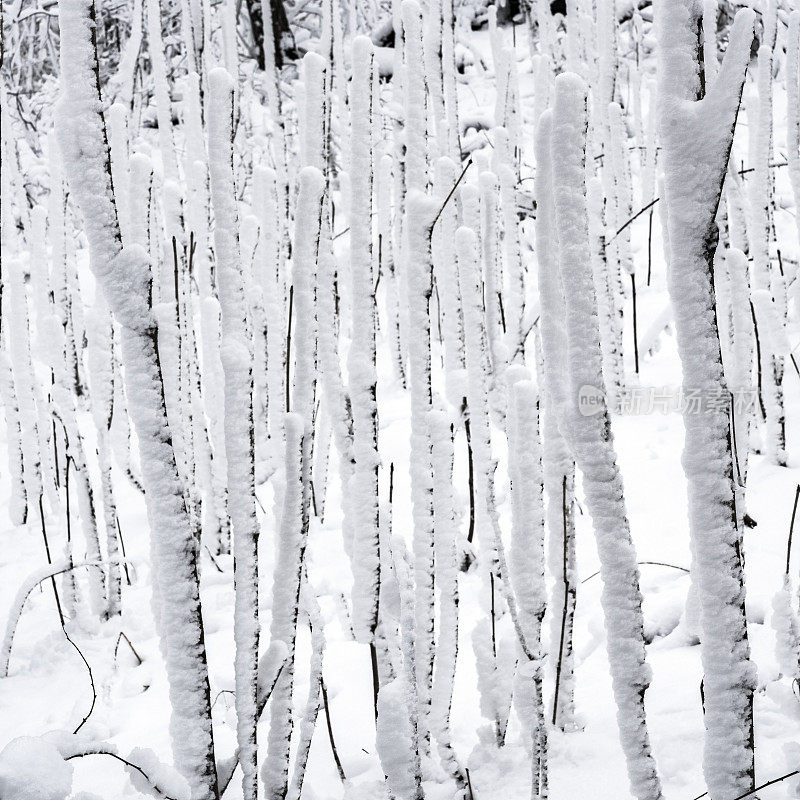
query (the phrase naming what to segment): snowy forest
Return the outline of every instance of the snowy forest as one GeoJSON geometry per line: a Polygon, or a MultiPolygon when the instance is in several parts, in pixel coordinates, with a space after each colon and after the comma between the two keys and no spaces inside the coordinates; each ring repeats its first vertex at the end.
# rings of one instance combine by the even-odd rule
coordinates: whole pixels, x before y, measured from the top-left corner
{"type": "Polygon", "coordinates": [[[800,404],[800,9],[790,0],[263,0],[3,0],[0,75],[0,800],[650,800],[800,799],[800,404]]]}

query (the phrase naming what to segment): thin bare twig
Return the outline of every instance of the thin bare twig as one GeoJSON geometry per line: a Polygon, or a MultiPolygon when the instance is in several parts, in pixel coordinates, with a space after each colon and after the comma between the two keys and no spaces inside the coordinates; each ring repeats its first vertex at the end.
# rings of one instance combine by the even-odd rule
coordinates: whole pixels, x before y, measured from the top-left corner
{"type": "Polygon", "coordinates": [[[470,155],[461,173],[446,197],[443,203],[439,209],[430,227],[431,233],[448,203],[452,197],[460,183],[464,177],[468,169],[472,163],[472,159],[470,155]]]}
{"type": "Polygon", "coordinates": [[[155,782],[141,767],[122,757],[110,751],[103,750],[97,752],[79,753],[69,756],[64,759],[66,761],[78,758],[95,755],[104,755],[110,757],[139,772],[152,787],[156,791],[167,800],[175,800],[159,787],[155,782]]]}
{"type": "Polygon", "coordinates": [[[342,783],[346,783],[346,776],[339,757],[337,748],[335,743],[330,712],[326,685],[323,678],[321,678],[321,689],[325,714],[328,733],[332,751],[337,770],[342,783]]]}
{"type": "MultiPolygon", "coordinates": [[[[800,769],[788,773],[757,786],[749,791],[734,798],[731,800],[744,800],[744,798],[748,798],[756,792],[775,784],[795,775],[800,774],[800,769]]],[[[708,796],[709,792],[707,791],[697,796],[692,800],[701,800],[701,798],[708,796]]]]}
{"type": "Polygon", "coordinates": [[[127,636],[123,631],[120,632],[116,641],[114,652],[114,659],[116,664],[116,662],[119,646],[121,640],[124,639],[133,654],[137,660],[139,665],[143,664],[143,660],[138,653],[127,636]]]}
{"type": "MultiPolygon", "coordinates": [[[[637,565],[651,565],[667,567],[689,574],[690,570],[681,566],[671,564],[663,562],[653,561],[638,561],[637,565]]],[[[580,582],[583,584],[600,574],[599,569],[580,582]]]]}
{"type": "Polygon", "coordinates": [[[607,244],[611,242],[640,216],[656,204],[661,199],[657,197],[652,201],[641,209],[633,216],[624,223],[607,242],[607,244]]]}
{"type": "Polygon", "coordinates": [[[553,704],[552,724],[555,726],[557,722],[558,703],[563,659],[569,598],[569,581],[567,560],[568,550],[567,537],[568,533],[566,493],[567,476],[564,474],[562,482],[562,504],[563,526],[563,572],[562,579],[564,586],[564,600],[562,611],[558,659],[557,663],[553,704]]]}
{"type": "Polygon", "coordinates": [[[785,575],[789,576],[793,533],[800,496],[800,484],[798,484],[796,490],[791,518],[790,527],[788,536],[787,549],[786,566],[785,575]]]}
{"type": "Polygon", "coordinates": [[[88,720],[92,713],[96,704],[97,696],[92,670],[90,665],[83,653],[74,641],[70,637],[66,630],[63,626],[62,630],[67,640],[75,649],[86,666],[89,676],[93,696],[90,709],[72,733],[76,735],[88,720]]]}

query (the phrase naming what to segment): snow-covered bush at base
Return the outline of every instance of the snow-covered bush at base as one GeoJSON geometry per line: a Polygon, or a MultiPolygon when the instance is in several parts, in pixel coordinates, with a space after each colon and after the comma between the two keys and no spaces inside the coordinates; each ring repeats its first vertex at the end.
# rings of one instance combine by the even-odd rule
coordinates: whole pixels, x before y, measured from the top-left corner
{"type": "Polygon", "coordinates": [[[142,794],[158,798],[168,797],[172,800],[191,800],[191,793],[189,785],[184,778],[171,767],[161,762],[153,751],[146,748],[137,747],[132,750],[127,758],[135,767],[126,764],[125,768],[133,787],[142,794]]]}
{"type": "Polygon", "coordinates": [[[73,765],[64,759],[56,746],[42,738],[34,737],[20,737],[9,742],[0,753],[0,797],[16,800],[67,800],[72,791],[73,773],[73,765]]]}

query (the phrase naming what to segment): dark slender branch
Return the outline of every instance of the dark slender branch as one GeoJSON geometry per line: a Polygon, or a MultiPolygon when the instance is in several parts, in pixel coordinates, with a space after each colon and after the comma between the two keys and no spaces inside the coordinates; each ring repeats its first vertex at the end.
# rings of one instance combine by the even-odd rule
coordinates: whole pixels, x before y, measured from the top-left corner
{"type": "Polygon", "coordinates": [[[633,216],[624,223],[607,242],[607,244],[611,242],[640,216],[654,206],[661,198],[656,198],[641,209],[633,216]]]}
{"type": "Polygon", "coordinates": [[[648,259],[647,282],[647,286],[650,287],[652,266],[652,235],[653,215],[652,208],[649,213],[648,230],[648,236],[647,255],[648,259]]]}
{"type": "Polygon", "coordinates": [[[115,520],[123,558],[123,567],[125,572],[127,585],[131,587],[131,580],[129,572],[125,547],[119,517],[115,512],[115,520]]]}
{"type": "Polygon", "coordinates": [[[492,655],[495,660],[497,656],[496,631],[495,591],[495,578],[494,573],[490,571],[489,575],[490,579],[490,607],[491,633],[492,655]]]}
{"type": "Polygon", "coordinates": [[[465,175],[469,167],[472,163],[471,155],[467,160],[461,173],[446,197],[443,203],[439,209],[430,227],[431,233],[448,203],[452,197],[465,175]]]}
{"type": "MultiPolygon", "coordinates": [[[[231,782],[236,769],[239,763],[237,750],[230,759],[216,764],[216,771],[218,775],[218,782],[219,796],[221,799],[231,782]]],[[[285,665],[286,661],[285,659],[276,673],[274,679],[268,689],[258,695],[257,700],[257,720],[259,720],[274,689],[285,665]]]]}
{"type": "MultiPolygon", "coordinates": [[[[332,237],[331,241],[335,241],[350,231],[350,226],[347,226],[332,237]]],[[[373,211],[370,215],[371,218],[375,216],[377,212],[373,211]]]]}
{"type": "Polygon", "coordinates": [[[563,604],[560,634],[559,651],[556,672],[553,704],[552,725],[556,725],[562,666],[564,649],[569,597],[569,585],[567,563],[567,515],[566,492],[567,476],[564,475],[562,481],[562,506],[563,528],[563,569],[562,578],[564,586],[564,600],[563,604]]]}
{"type": "Polygon", "coordinates": [[[377,651],[374,640],[369,643],[372,674],[373,688],[373,696],[374,716],[377,729],[378,711],[379,677],[377,651]]]}
{"type": "Polygon", "coordinates": [[[116,643],[114,651],[114,660],[116,661],[120,642],[123,638],[137,660],[139,665],[143,664],[143,660],[138,653],[127,636],[124,631],[120,631],[116,643]]]}
{"type": "Polygon", "coordinates": [[[464,410],[464,422],[467,448],[468,464],[468,483],[469,505],[469,522],[467,540],[470,544],[473,540],[475,531],[475,496],[474,473],[474,461],[471,443],[471,430],[466,397],[462,399],[462,407],[464,410]]]}
{"type": "MultiPolygon", "coordinates": [[[[661,566],[670,568],[681,571],[688,574],[690,570],[681,566],[670,564],[665,562],[651,561],[638,561],[637,565],[650,565],[661,566]]],[[[581,581],[582,584],[587,582],[600,574],[600,571],[596,571],[581,581]]]]}
{"type": "Polygon", "coordinates": [[[762,387],[762,364],[760,338],[758,328],[758,324],[757,319],[752,301],[750,301],[751,316],[753,321],[756,349],[757,381],[757,386],[760,410],[762,419],[766,419],[766,413],[763,396],[762,387]]]}
{"type": "Polygon", "coordinates": [[[224,694],[230,694],[235,696],[235,691],[226,689],[221,689],[217,694],[214,700],[211,705],[212,711],[219,698],[224,694]]]}
{"type": "MultiPolygon", "coordinates": [[[[38,504],[40,515],[41,528],[43,536],[48,564],[52,564],[46,528],[43,506],[43,494],[40,492],[38,500],[38,504]]],[[[52,574],[50,578],[62,629],[65,624],[65,620],[54,576],[52,574]]]]}
{"type": "MultiPolygon", "coordinates": [[[[743,168],[737,172],[741,176],[751,172],[755,172],[756,168],[743,168]]],[[[777,168],[784,167],[788,166],[788,162],[783,163],[776,163],[768,164],[769,168],[777,168]]]]}
{"type": "Polygon", "coordinates": [[[292,321],[293,309],[293,286],[290,286],[289,297],[288,322],[287,326],[286,349],[285,392],[285,409],[288,414],[290,410],[290,375],[291,355],[290,351],[291,345],[292,321]]]}
{"type": "Polygon", "coordinates": [[[800,484],[798,484],[796,490],[791,518],[790,527],[788,536],[787,549],[786,566],[785,575],[789,576],[793,534],[793,530],[795,522],[798,506],[798,500],[800,500],[800,484]]]}
{"type": "Polygon", "coordinates": [[[635,368],[635,373],[639,375],[639,351],[638,342],[637,319],[637,300],[636,289],[635,274],[631,274],[632,296],[632,312],[633,334],[634,346],[635,368]]]}
{"type": "Polygon", "coordinates": [[[223,573],[224,571],[215,558],[207,544],[204,546],[212,562],[219,573],[223,573]]]}
{"type": "Polygon", "coordinates": [[[89,676],[92,693],[92,701],[89,710],[75,729],[72,734],[77,734],[83,726],[88,720],[92,713],[96,704],[97,696],[92,669],[84,655],[76,643],[72,640],[64,627],[61,628],[67,640],[75,649],[86,666],[89,676]]]}
{"type": "Polygon", "coordinates": [[[339,757],[337,748],[335,743],[330,712],[326,684],[321,676],[321,689],[326,720],[328,734],[334,759],[340,779],[344,784],[346,781],[346,777],[339,757]]]}
{"type": "MultiPolygon", "coordinates": [[[[800,768],[764,783],[732,799],[733,800],[744,800],[744,798],[748,798],[756,792],[775,784],[795,775],[800,774],[800,768]]],[[[701,798],[708,796],[709,792],[707,791],[697,796],[692,800],[701,800],[701,798]]]]}

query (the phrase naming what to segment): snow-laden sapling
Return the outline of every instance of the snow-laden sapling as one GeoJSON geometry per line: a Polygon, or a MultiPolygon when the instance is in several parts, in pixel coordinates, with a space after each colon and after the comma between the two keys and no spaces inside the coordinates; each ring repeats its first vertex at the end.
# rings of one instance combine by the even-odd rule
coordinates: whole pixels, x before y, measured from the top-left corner
{"type": "Polygon", "coordinates": [[[626,756],[631,792],[641,800],[660,800],[663,794],[651,750],[643,699],[652,674],[645,658],[642,605],[635,551],[632,541],[607,408],[603,404],[599,414],[583,414],[579,405],[582,389],[602,386],[602,369],[589,244],[585,176],[587,117],[586,86],[577,75],[566,73],[556,77],[552,124],[551,156],[553,165],[554,215],[559,245],[559,269],[563,286],[569,377],[564,405],[566,438],[583,478],[583,488],[595,531],[603,583],[602,601],[607,637],[607,648],[618,717],[621,746],[626,756]]]}
{"type": "Polygon", "coordinates": [[[552,111],[545,111],[539,119],[534,139],[538,174],[537,188],[538,208],[535,231],[536,237],[541,315],[540,329],[542,357],[537,365],[542,392],[543,467],[545,491],[547,496],[548,562],[554,581],[550,597],[550,651],[553,660],[554,680],[552,715],[548,711],[552,724],[566,730],[574,725],[574,667],[573,634],[578,582],[575,551],[574,492],[575,466],[561,430],[566,389],[564,372],[559,366],[567,359],[563,292],[558,270],[559,244],[555,225],[553,199],[553,167],[551,154],[552,111]]]}
{"type": "Polygon", "coordinates": [[[209,72],[209,112],[208,145],[211,194],[215,220],[214,235],[222,326],[220,351],[224,373],[225,444],[228,484],[228,506],[233,532],[235,600],[234,622],[236,685],[237,735],[239,761],[243,771],[243,794],[246,800],[257,800],[256,698],[259,626],[258,621],[258,543],[259,525],[256,517],[255,496],[253,409],[252,403],[253,371],[247,317],[246,291],[239,247],[239,230],[233,164],[233,84],[229,74],[222,67],[209,72]]]}
{"type": "Polygon", "coordinates": [[[686,407],[683,416],[686,434],[683,462],[687,480],[690,528],[699,592],[706,734],[704,772],[711,797],[735,796],[751,790],[755,784],[752,721],[754,673],[750,660],[745,611],[741,539],[734,510],[735,492],[728,408],[715,404],[715,397],[727,396],[714,303],[713,266],[718,233],[715,216],[727,166],[743,82],[753,36],[754,13],[747,9],[738,12],[731,30],[729,45],[714,82],[705,83],[698,55],[698,6],[689,0],[658,5],[656,16],[659,58],[659,127],[664,159],[664,182],[669,244],[668,286],[674,311],[677,341],[686,389],[701,394],[701,409],[686,407]]]}
{"type": "Polygon", "coordinates": [[[353,43],[353,86],[351,96],[351,116],[350,259],[352,316],[352,333],[348,359],[349,386],[353,419],[353,448],[354,466],[347,489],[349,494],[348,502],[353,525],[352,560],[354,582],[353,591],[353,623],[356,640],[374,646],[373,638],[378,621],[378,601],[380,581],[378,472],[379,467],[376,344],[376,304],[372,264],[371,219],[373,184],[371,83],[373,58],[371,41],[365,37],[357,37],[353,43]]]}
{"type": "Polygon", "coordinates": [[[164,404],[164,389],[157,358],[157,332],[149,304],[150,276],[147,255],[141,247],[123,248],[112,188],[98,81],[97,54],[93,44],[94,6],[84,0],[68,0],[59,5],[61,45],[61,97],[56,110],[57,130],[73,197],[81,211],[90,252],[90,265],[121,328],[122,359],[125,364],[130,411],[137,431],[150,528],[158,626],[164,647],[172,710],[171,735],[176,766],[189,782],[195,800],[215,800],[217,793],[209,688],[197,572],[197,549],[185,504],[164,404]]]}

